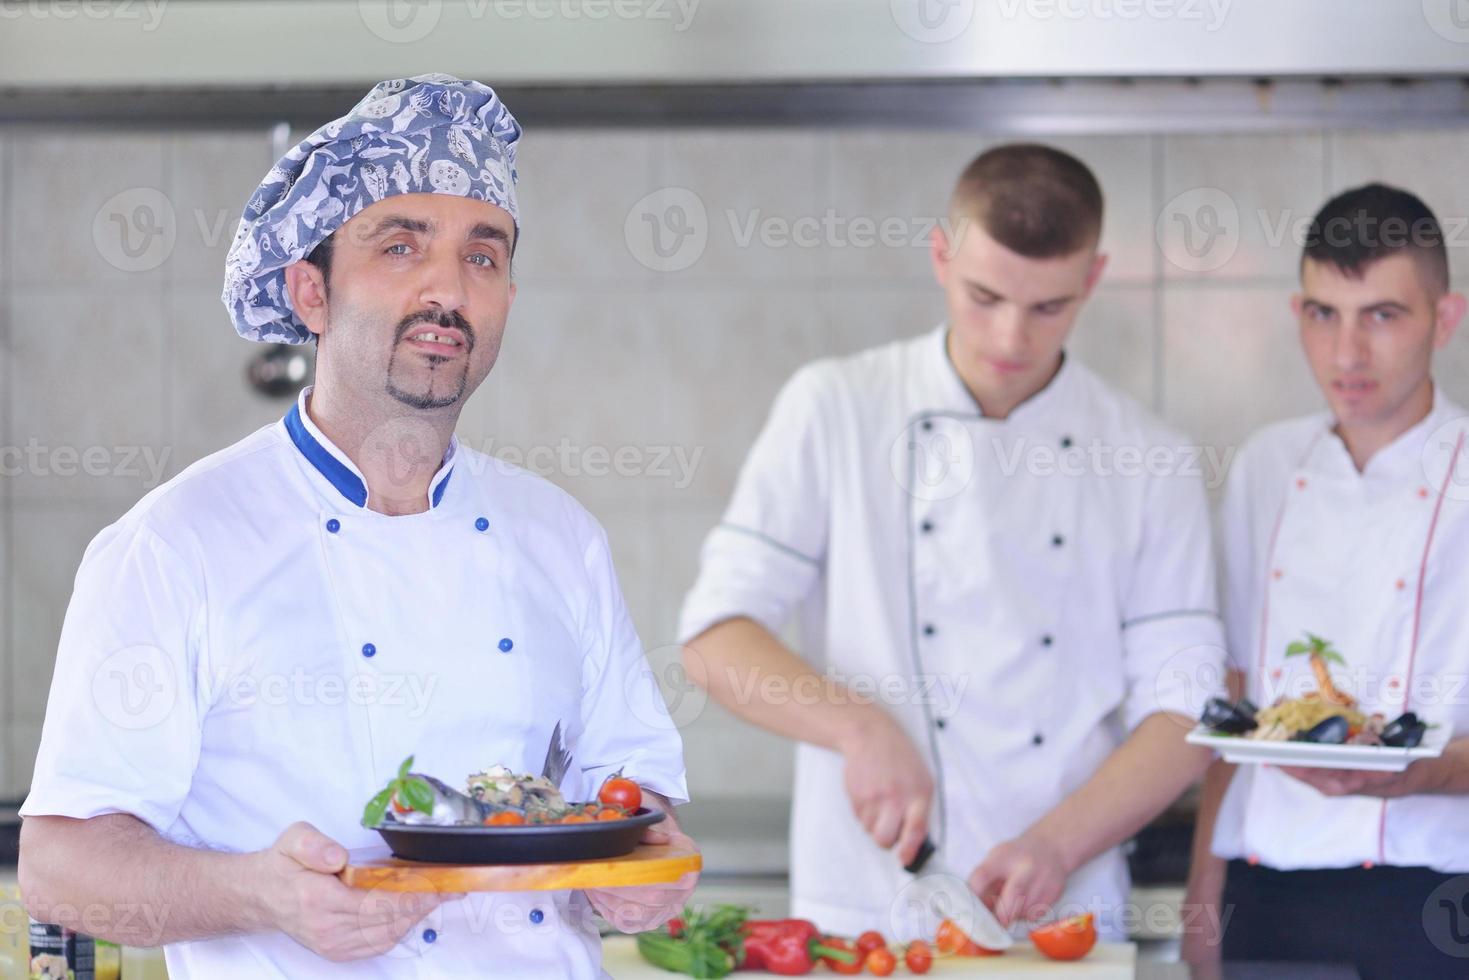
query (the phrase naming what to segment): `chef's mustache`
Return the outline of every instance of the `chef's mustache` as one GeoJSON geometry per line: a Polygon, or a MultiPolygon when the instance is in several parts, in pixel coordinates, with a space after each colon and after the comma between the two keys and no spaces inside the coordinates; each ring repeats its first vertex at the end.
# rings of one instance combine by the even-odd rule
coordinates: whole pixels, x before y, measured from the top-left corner
{"type": "Polygon", "coordinates": [[[426,310],[410,315],[400,322],[395,335],[395,344],[403,339],[409,330],[425,324],[455,328],[464,335],[466,353],[472,351],[475,341],[473,329],[465,317],[456,311],[446,311],[426,310]]]}

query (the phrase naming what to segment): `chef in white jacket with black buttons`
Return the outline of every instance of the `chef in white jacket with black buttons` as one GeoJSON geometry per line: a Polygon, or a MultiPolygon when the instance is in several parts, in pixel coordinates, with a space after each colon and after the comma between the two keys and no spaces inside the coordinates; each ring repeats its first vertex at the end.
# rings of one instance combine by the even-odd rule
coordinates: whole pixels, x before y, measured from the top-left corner
{"type": "Polygon", "coordinates": [[[1408,711],[1454,735],[1439,758],[1416,761],[1402,773],[1216,764],[1205,783],[1188,902],[1213,913],[1187,939],[1184,952],[1193,961],[1265,959],[1352,963],[1364,980],[1469,976],[1469,613],[1469,417],[1434,381],[1434,356],[1449,343],[1465,314],[1466,297],[1451,290],[1444,231],[1423,201],[1403,190],[1375,183],[1346,191],[1326,203],[1310,224],[1301,263],[1301,290],[1293,299],[1303,351],[1330,410],[1273,424],[1250,437],[1229,475],[1221,528],[1226,569],[1225,603],[1232,686],[1261,707],[1319,689],[1308,663],[1285,650],[1308,632],[1329,640],[1344,662],[1332,667],[1334,687],[1356,700],[1359,711],[1391,720],[1408,711]]]}
{"type": "Polygon", "coordinates": [[[1128,872],[1118,845],[1168,805],[1203,770],[1206,759],[1182,740],[1201,703],[1222,681],[1222,649],[1201,458],[1181,439],[1062,350],[1072,325],[1100,275],[1101,190],[1084,163],[1049,147],[1012,144],[978,156],[958,181],[951,209],[953,234],[936,233],[932,257],[947,300],[948,322],[915,338],[805,367],[786,384],[744,466],[723,522],[709,534],[680,626],[690,675],[737,715],[798,742],[791,846],[793,910],[835,933],[898,929],[909,875],[903,870],[929,836],[942,868],[965,879],[1007,925],[1064,911],[1094,911],[1103,935],[1121,937],[1127,927],[1128,872]],[[776,636],[795,620],[800,656],[776,636]]]}
{"type": "MultiPolygon", "coordinates": [[[[603,779],[617,769],[643,786],[646,805],[667,810],[686,796],[680,741],[650,676],[612,567],[606,536],[589,513],[549,482],[458,445],[452,431],[465,401],[495,364],[515,288],[509,273],[519,225],[513,158],[520,127],[489,87],[440,74],[380,83],[345,117],[318,129],[280,160],[250,200],[227,263],[224,299],[239,333],[257,341],[318,342],[317,380],[280,421],[193,465],[96,537],[85,554],[65,623],[24,827],[19,876],[33,915],[124,944],[164,947],[173,978],[597,977],[602,974],[594,908],[626,932],[656,926],[681,907],[694,882],[607,891],[404,895],[350,890],[335,877],[349,849],[383,843],[361,823],[366,803],[412,754],[418,770],[454,783],[497,764],[539,774],[558,725],[570,760],[560,787],[570,801],[593,799],[603,779]]],[[[644,840],[684,839],[671,816],[644,840]]]]}

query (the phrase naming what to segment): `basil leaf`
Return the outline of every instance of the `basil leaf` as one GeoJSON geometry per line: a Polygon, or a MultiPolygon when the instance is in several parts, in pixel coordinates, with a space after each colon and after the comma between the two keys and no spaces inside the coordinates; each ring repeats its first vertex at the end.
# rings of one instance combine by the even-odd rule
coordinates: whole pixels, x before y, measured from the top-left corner
{"type": "Polygon", "coordinates": [[[393,791],[391,787],[381,791],[370,800],[366,806],[362,820],[363,827],[375,828],[382,822],[391,799],[393,791]]]}
{"type": "Polygon", "coordinates": [[[410,755],[401,764],[398,771],[398,778],[401,780],[407,776],[414,760],[414,756],[410,755]]]}
{"type": "Polygon", "coordinates": [[[432,789],[428,783],[421,779],[415,777],[404,779],[401,783],[399,794],[401,802],[405,803],[413,809],[431,815],[434,809],[434,795],[432,789]]]}

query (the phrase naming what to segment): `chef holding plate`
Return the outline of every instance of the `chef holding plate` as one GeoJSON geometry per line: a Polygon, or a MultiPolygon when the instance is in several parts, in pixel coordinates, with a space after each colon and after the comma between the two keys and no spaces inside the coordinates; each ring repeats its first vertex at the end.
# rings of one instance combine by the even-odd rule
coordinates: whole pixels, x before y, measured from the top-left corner
{"type": "MultiPolygon", "coordinates": [[[[84,556],[64,626],[23,832],[19,875],[34,916],[127,945],[164,945],[173,978],[598,977],[602,971],[593,908],[625,932],[655,927],[680,908],[695,882],[612,890],[441,895],[354,891],[337,879],[351,848],[382,843],[362,822],[365,805],[412,754],[418,770],[452,783],[497,765],[535,775],[554,754],[566,800],[590,800],[615,770],[640,784],[645,805],[664,810],[687,797],[680,741],[650,675],[614,573],[606,536],[592,517],[553,484],[459,446],[452,433],[466,400],[494,367],[515,290],[510,264],[520,230],[514,157],[521,127],[488,86],[438,74],[381,82],[347,115],[316,130],[277,163],[250,199],[227,261],[224,299],[238,332],[252,341],[318,344],[316,379],[282,420],[193,465],[98,535],[84,556]]],[[[687,842],[670,815],[643,840],[687,842]]]]}
{"type": "Polygon", "coordinates": [[[1222,649],[1203,479],[1181,439],[1062,350],[1101,273],[1102,190],[1084,163],[1052,147],[1009,144],[974,159],[954,188],[948,231],[933,235],[932,263],[946,299],[948,322],[911,339],[806,366],[788,382],[747,459],[723,521],[708,537],[680,627],[689,674],[740,717],[800,742],[797,752],[791,858],[794,911],[840,934],[892,929],[925,836],[937,847],[935,860],[990,905],[1005,926],[1065,909],[1095,911],[1103,936],[1124,937],[1129,875],[1118,845],[1178,797],[1208,761],[1183,739],[1211,684],[1222,684],[1222,649]],[[799,655],[777,635],[795,620],[799,628],[799,655]]]}
{"type": "MultiPolygon", "coordinates": [[[[1374,729],[1409,712],[1429,724],[1469,735],[1469,670],[1465,605],[1469,584],[1469,418],[1433,382],[1434,355],[1449,342],[1465,313],[1465,297],[1451,291],[1443,232],[1431,211],[1411,193],[1373,183],[1327,201],[1310,226],[1301,263],[1301,291],[1292,300],[1302,347],[1330,411],[1266,427],[1241,450],[1226,488],[1222,530],[1226,563],[1226,615],[1232,686],[1259,707],[1312,695],[1354,710],[1353,741],[1377,741],[1374,729]]],[[[1364,979],[1464,977],[1469,906],[1469,737],[1450,740],[1440,757],[1417,760],[1400,772],[1215,763],[1206,781],[1187,902],[1210,913],[1211,926],[1190,932],[1184,952],[1188,959],[1302,960],[1353,963],[1364,979]]]]}

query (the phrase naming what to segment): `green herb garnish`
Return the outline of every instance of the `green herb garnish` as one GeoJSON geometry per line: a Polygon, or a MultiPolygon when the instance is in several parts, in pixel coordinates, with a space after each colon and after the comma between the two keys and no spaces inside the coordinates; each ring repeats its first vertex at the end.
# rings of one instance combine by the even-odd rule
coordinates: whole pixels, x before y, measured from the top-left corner
{"type": "Polygon", "coordinates": [[[396,795],[399,804],[420,812],[431,815],[434,808],[434,797],[432,788],[423,778],[408,775],[415,757],[410,755],[400,766],[396,777],[367,803],[362,820],[363,826],[372,829],[381,824],[396,795]]]}

